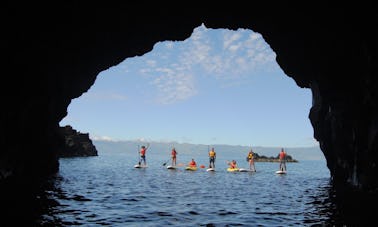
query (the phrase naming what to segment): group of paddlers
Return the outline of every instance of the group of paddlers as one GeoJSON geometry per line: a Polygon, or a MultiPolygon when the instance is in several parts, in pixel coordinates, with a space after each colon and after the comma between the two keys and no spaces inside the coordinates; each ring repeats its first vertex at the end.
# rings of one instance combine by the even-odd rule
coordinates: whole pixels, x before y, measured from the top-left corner
{"type": "MultiPolygon", "coordinates": [[[[286,153],[285,151],[282,147],[279,156],[280,163],[279,166],[279,170],[284,171],[286,171],[286,153]]],[[[249,167],[250,171],[252,171],[256,172],[255,164],[254,163],[254,153],[252,149],[250,149],[247,155],[246,159],[249,163],[249,167]]],[[[214,147],[213,147],[209,150],[208,154],[209,158],[209,168],[215,168],[216,153],[214,147]]],[[[142,161],[146,166],[146,152],[149,147],[148,143],[147,146],[141,146],[141,148],[139,152],[140,154],[140,159],[139,163],[140,165],[142,161]]],[[[171,151],[171,162],[172,166],[176,166],[177,164],[177,154],[178,154],[175,148],[173,147],[171,151]]],[[[234,160],[230,161],[226,161],[230,168],[238,168],[237,164],[238,163],[234,160]]],[[[188,164],[187,166],[194,167],[198,166],[193,158],[192,159],[188,164]]]]}

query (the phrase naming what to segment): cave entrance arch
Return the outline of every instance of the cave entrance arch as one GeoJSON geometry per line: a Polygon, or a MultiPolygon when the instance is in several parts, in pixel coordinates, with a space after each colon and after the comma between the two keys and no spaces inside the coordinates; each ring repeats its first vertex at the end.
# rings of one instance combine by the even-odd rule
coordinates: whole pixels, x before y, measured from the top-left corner
{"type": "MultiPolygon", "coordinates": [[[[150,139],[156,141],[167,141],[209,144],[223,144],[253,146],[300,147],[316,146],[312,134],[312,128],[307,117],[311,104],[310,90],[298,88],[294,81],[283,73],[275,60],[275,54],[260,34],[248,29],[239,29],[235,31],[224,29],[209,29],[202,25],[193,30],[192,36],[181,42],[168,41],[156,43],[153,50],[140,57],[129,58],[118,65],[100,73],[96,82],[89,91],[73,102],[70,108],[76,115],[69,114],[60,124],[68,124],[83,132],[89,132],[93,140],[150,139]],[[159,128],[159,133],[155,132],[150,128],[159,128]],[[103,108],[97,109],[96,105],[103,105],[103,108]],[[220,131],[225,131],[225,134],[216,134],[220,131]],[[194,136],[198,131],[203,134],[194,136]],[[188,128],[194,124],[196,128],[188,128]]],[[[299,158],[315,158],[316,154],[312,153],[299,158]]],[[[319,149],[318,158],[322,155],[319,149]]]]}
{"type": "MultiPolygon", "coordinates": [[[[199,22],[204,21],[213,28],[253,28],[262,33],[269,43],[278,54],[277,60],[288,75],[292,76],[301,87],[310,87],[314,93],[315,104],[311,116],[317,138],[320,142],[329,167],[340,188],[349,187],[354,195],[354,191],[376,194],[377,182],[377,116],[376,112],[377,36],[376,6],[365,4],[346,4],[334,6],[321,4],[275,4],[267,3],[264,8],[272,11],[248,5],[221,6],[217,11],[215,4],[211,9],[199,8],[196,4],[192,9],[184,7],[171,8],[146,15],[145,7],[135,8],[146,21],[136,19],[130,12],[130,5],[122,7],[111,5],[93,5],[93,10],[88,10],[89,5],[62,5],[47,10],[39,5],[17,5],[7,4],[4,9],[4,21],[15,22],[6,24],[3,37],[6,45],[2,52],[6,59],[4,69],[10,72],[18,71],[3,85],[19,92],[15,97],[13,92],[6,94],[3,123],[4,162],[1,167],[3,179],[16,175],[22,179],[32,179],[57,171],[56,156],[50,150],[56,150],[58,142],[53,133],[60,120],[65,116],[67,107],[72,98],[77,97],[90,87],[98,73],[111,65],[118,64],[124,57],[130,57],[147,52],[156,41],[170,39],[183,40],[199,22]],[[39,152],[29,152],[30,148],[39,152]]],[[[351,196],[345,198],[357,198],[361,196],[351,196]]]]}

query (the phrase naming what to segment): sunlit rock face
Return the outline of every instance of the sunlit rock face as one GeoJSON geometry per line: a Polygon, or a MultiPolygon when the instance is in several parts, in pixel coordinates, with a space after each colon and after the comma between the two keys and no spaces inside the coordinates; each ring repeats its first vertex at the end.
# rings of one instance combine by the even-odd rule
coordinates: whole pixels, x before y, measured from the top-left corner
{"type": "Polygon", "coordinates": [[[314,128],[314,136],[319,142],[336,185],[362,192],[373,192],[377,190],[378,133],[377,94],[377,10],[376,6],[340,5],[331,9],[324,6],[281,5],[267,4],[253,7],[246,5],[204,7],[192,6],[171,8],[160,5],[152,11],[143,6],[93,5],[68,4],[56,6],[42,5],[9,5],[1,10],[2,26],[1,47],[3,76],[2,89],[3,104],[1,121],[0,182],[4,185],[14,182],[23,182],[27,179],[38,179],[59,170],[57,152],[63,144],[58,135],[59,123],[67,114],[67,108],[71,100],[78,97],[90,88],[99,72],[118,64],[126,58],[142,55],[150,51],[156,42],[168,40],[184,40],[190,36],[192,31],[203,23],[209,28],[248,28],[260,33],[277,54],[277,61],[286,74],[294,79],[300,87],[310,88],[313,93],[313,106],[309,112],[309,117],[314,128]]]}

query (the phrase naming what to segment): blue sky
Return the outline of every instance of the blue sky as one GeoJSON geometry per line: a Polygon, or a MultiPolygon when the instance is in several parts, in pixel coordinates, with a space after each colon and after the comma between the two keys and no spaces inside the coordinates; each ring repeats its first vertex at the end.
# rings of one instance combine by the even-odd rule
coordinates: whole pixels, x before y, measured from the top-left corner
{"type": "Polygon", "coordinates": [[[80,132],[89,133],[92,139],[116,140],[133,140],[204,144],[221,144],[255,146],[297,147],[318,145],[313,138],[313,130],[308,117],[312,99],[310,90],[298,87],[293,79],[286,76],[275,61],[275,54],[259,33],[243,29],[235,31],[223,29],[208,29],[203,25],[193,30],[192,36],[184,41],[167,41],[156,43],[152,51],[142,56],[127,59],[120,64],[100,73],[95,83],[88,92],[71,102],[68,109],[68,114],[59,125],[70,125],[80,132]]]}

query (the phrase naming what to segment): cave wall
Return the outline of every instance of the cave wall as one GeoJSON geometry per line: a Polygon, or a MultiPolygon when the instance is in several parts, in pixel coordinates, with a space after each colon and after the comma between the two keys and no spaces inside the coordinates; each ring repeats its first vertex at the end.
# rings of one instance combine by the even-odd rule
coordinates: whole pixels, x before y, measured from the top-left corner
{"type": "Polygon", "coordinates": [[[206,7],[193,4],[165,5],[160,2],[154,5],[142,3],[115,5],[103,3],[82,4],[78,3],[47,4],[29,3],[7,3],[1,10],[1,23],[4,34],[0,37],[3,75],[1,90],[4,102],[1,120],[0,185],[7,185],[16,182],[32,181],[59,170],[57,151],[62,144],[57,135],[60,120],[65,117],[71,100],[78,97],[89,89],[99,73],[129,57],[139,56],[151,51],[156,42],[168,40],[183,40],[189,38],[194,28],[204,23],[207,28],[226,28],[231,29],[248,28],[261,34],[277,55],[277,61],[286,74],[294,79],[298,86],[310,88],[313,94],[313,105],[308,115],[314,128],[314,136],[319,142],[332,176],[338,186],[371,193],[377,190],[378,132],[377,105],[377,6],[365,4],[344,4],[335,6],[320,4],[271,3],[228,5],[219,4],[206,7]]]}

